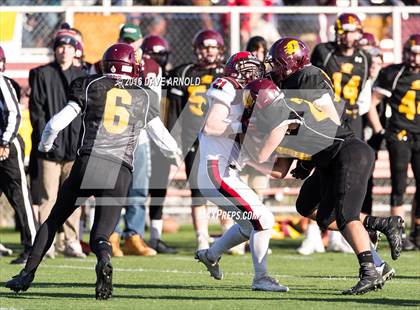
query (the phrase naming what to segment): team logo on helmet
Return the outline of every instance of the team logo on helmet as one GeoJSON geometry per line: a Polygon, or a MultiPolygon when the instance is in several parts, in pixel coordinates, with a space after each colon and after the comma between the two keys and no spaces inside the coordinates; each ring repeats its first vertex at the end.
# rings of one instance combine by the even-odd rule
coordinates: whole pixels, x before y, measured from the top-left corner
{"type": "Polygon", "coordinates": [[[252,96],[251,91],[247,89],[245,89],[243,95],[243,104],[246,109],[253,107],[254,101],[253,97],[252,96]]]}
{"type": "Polygon", "coordinates": [[[288,42],[285,47],[285,53],[288,55],[292,55],[299,51],[300,49],[299,45],[297,41],[298,40],[292,40],[288,42]]]}
{"type": "Polygon", "coordinates": [[[142,51],[139,50],[135,51],[134,55],[135,61],[136,64],[139,65],[141,64],[142,57],[141,52],[142,51]]]}

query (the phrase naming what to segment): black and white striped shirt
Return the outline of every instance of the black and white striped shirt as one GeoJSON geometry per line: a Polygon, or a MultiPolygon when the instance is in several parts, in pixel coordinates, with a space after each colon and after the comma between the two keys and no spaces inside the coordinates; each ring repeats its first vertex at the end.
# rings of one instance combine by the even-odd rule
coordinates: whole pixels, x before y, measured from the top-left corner
{"type": "Polygon", "coordinates": [[[8,78],[1,74],[0,75],[0,145],[7,145],[13,141],[17,134],[21,120],[21,116],[18,104],[18,95],[11,79],[8,78]]]}

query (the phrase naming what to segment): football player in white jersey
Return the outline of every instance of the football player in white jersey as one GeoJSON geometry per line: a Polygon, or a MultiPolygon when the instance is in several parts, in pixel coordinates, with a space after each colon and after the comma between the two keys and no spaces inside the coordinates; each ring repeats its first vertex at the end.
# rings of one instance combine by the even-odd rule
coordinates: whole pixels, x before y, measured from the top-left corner
{"type": "Polygon", "coordinates": [[[262,76],[264,71],[263,66],[259,60],[249,52],[240,52],[231,56],[227,62],[224,71],[224,77],[218,79],[212,84],[207,92],[209,107],[205,124],[199,137],[200,153],[200,160],[198,178],[198,184],[203,196],[217,205],[235,220],[236,224],[228,230],[208,249],[198,250],[195,257],[206,266],[212,277],[219,280],[224,277],[219,265],[220,256],[229,249],[250,239],[250,246],[254,267],[255,274],[252,286],[252,290],[287,292],[288,288],[279,284],[276,279],[269,276],[267,272],[266,262],[271,230],[274,224],[274,216],[261,201],[258,196],[246,183],[242,182],[239,176],[239,167],[240,143],[238,137],[244,132],[242,121],[244,107],[242,103],[243,87],[249,82],[262,76]]]}

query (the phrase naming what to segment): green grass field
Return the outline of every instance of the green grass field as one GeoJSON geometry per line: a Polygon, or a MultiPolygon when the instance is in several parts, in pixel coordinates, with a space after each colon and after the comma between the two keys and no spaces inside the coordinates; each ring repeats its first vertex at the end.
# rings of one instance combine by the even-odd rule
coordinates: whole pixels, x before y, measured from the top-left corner
{"type": "MultiPolygon", "coordinates": [[[[328,309],[365,307],[384,308],[394,308],[403,307],[420,308],[420,252],[405,252],[396,263],[391,260],[386,243],[381,243],[381,254],[397,271],[397,277],[386,283],[383,290],[360,296],[343,296],[340,292],[356,283],[358,267],[356,259],[353,255],[330,253],[303,257],[294,252],[301,240],[271,241],[273,253],[269,258],[269,270],[283,284],[289,286],[290,291],[286,293],[255,292],[250,290],[252,278],[252,264],[250,254],[240,257],[226,256],[220,261],[226,276],[221,282],[210,278],[204,267],[196,262],[193,258],[195,243],[191,227],[185,225],[179,233],[165,236],[165,240],[179,249],[180,253],[176,255],[159,255],[155,257],[128,257],[113,259],[114,271],[114,294],[112,300],[98,301],[94,300],[95,264],[95,257],[91,255],[85,260],[72,259],[60,257],[53,260],[44,260],[37,272],[34,284],[27,292],[17,295],[4,288],[4,282],[19,272],[21,266],[9,265],[10,257],[0,257],[0,308],[33,309],[188,309],[328,309]]],[[[14,249],[18,249],[18,234],[9,230],[1,230],[0,241],[14,249]]]]}

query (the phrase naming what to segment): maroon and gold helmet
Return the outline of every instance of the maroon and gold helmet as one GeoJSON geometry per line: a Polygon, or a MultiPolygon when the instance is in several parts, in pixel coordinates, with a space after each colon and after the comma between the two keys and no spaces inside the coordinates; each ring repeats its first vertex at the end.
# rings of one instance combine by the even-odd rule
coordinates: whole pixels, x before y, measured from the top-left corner
{"type": "Polygon", "coordinates": [[[340,15],[339,15],[335,22],[334,27],[336,34],[340,35],[348,31],[357,31],[357,30],[362,32],[362,25],[361,21],[357,15],[356,14],[348,13],[344,13],[340,15]]]}
{"type": "Polygon", "coordinates": [[[224,42],[223,38],[220,33],[214,30],[205,30],[198,32],[195,36],[193,40],[193,44],[194,52],[198,59],[199,63],[206,64],[204,65],[215,63],[219,63],[223,61],[224,46],[224,42]],[[218,54],[213,60],[209,60],[204,57],[201,52],[202,49],[208,48],[209,47],[216,47],[220,50],[218,54]]]}
{"type": "Polygon", "coordinates": [[[139,77],[140,73],[141,55],[140,51],[135,51],[131,45],[124,43],[117,43],[108,48],[105,52],[102,59],[102,70],[104,74],[108,74],[112,77],[117,78],[123,76],[128,76],[134,78],[139,77]]]}
{"type": "Polygon", "coordinates": [[[405,43],[403,49],[403,61],[406,65],[415,68],[420,66],[416,62],[416,54],[420,54],[420,34],[416,33],[418,34],[412,34],[405,43]]]}
{"type": "Polygon", "coordinates": [[[275,99],[282,95],[281,91],[274,82],[268,79],[258,79],[253,81],[246,85],[244,93],[244,98],[243,102],[246,109],[253,109],[255,105],[256,109],[261,109],[273,103],[275,99]]]}
{"type": "Polygon", "coordinates": [[[165,67],[167,63],[170,52],[169,44],[165,38],[155,35],[149,35],[144,38],[141,47],[143,53],[148,55],[158,63],[161,67],[165,67]]]}
{"type": "Polygon", "coordinates": [[[352,32],[356,31],[359,32],[360,37],[353,43],[349,46],[349,48],[354,47],[358,45],[359,41],[362,37],[363,29],[362,22],[356,14],[348,13],[344,13],[339,15],[335,22],[334,26],[336,37],[336,43],[341,46],[343,45],[345,46],[347,45],[343,40],[343,35],[347,32],[352,32]]]}
{"type": "Polygon", "coordinates": [[[306,66],[310,64],[310,51],[304,42],[299,39],[292,37],[285,37],[275,42],[270,49],[266,61],[269,66],[269,73],[274,82],[278,84],[290,75],[302,69],[306,66]]]}
{"type": "Polygon", "coordinates": [[[253,80],[263,77],[264,73],[264,67],[262,63],[252,54],[244,51],[233,54],[227,61],[224,68],[224,75],[234,78],[237,81],[242,85],[248,83],[253,80]]]}

